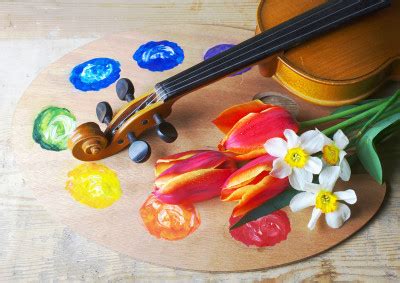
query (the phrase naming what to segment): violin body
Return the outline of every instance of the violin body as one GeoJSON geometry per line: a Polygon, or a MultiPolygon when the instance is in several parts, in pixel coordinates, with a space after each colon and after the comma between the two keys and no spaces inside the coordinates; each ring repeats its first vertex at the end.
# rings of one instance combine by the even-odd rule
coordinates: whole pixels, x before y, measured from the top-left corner
{"type": "Polygon", "coordinates": [[[347,104],[361,99],[369,95],[384,82],[390,78],[399,79],[400,38],[396,37],[396,29],[400,24],[400,0],[393,3],[389,0],[309,0],[297,1],[293,5],[291,0],[270,0],[261,2],[258,12],[258,34],[216,55],[155,84],[152,90],[135,98],[133,82],[126,78],[120,79],[116,85],[116,92],[119,98],[128,103],[114,115],[111,105],[104,101],[97,104],[96,112],[99,122],[106,124],[106,128],[103,132],[98,124],[91,122],[80,125],[70,137],[68,145],[73,155],[80,160],[89,161],[102,159],[115,154],[127,147],[129,158],[136,163],[146,162],[152,152],[148,142],[139,139],[142,133],[154,128],[158,136],[168,144],[177,139],[177,132],[173,125],[165,120],[171,112],[172,104],[185,95],[251,65],[259,64],[261,73],[265,76],[272,76],[292,92],[309,101],[328,106],[347,104]]]}
{"type": "MultiPolygon", "coordinates": [[[[388,80],[400,80],[400,39],[399,35],[400,19],[400,1],[393,0],[390,7],[359,19],[348,25],[310,40],[286,51],[266,59],[259,63],[260,72],[263,76],[272,77],[294,94],[306,100],[316,104],[328,106],[336,106],[353,103],[367,97],[388,80]]],[[[290,0],[262,0],[259,5],[257,15],[257,34],[280,24],[326,2],[322,0],[303,0],[294,2],[290,0]]]]}

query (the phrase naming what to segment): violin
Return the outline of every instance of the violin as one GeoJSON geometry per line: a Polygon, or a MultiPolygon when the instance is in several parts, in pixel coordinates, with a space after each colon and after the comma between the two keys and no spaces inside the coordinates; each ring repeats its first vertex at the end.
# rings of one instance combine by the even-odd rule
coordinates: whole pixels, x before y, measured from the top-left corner
{"type": "MultiPolygon", "coordinates": [[[[324,56],[331,55],[334,50],[338,51],[339,46],[334,46],[321,42],[322,37],[329,41],[330,35],[338,39],[334,42],[345,43],[347,51],[354,41],[348,42],[332,30],[361,17],[361,22],[372,29],[377,29],[369,23],[373,17],[395,24],[398,19],[386,18],[385,13],[392,15],[400,10],[398,4],[367,17],[362,17],[391,5],[389,0],[371,0],[297,1],[296,5],[291,4],[293,1],[272,0],[261,2],[258,11],[258,34],[251,38],[213,57],[156,84],[152,90],[136,98],[134,94],[134,87],[131,81],[125,78],[119,80],[116,85],[116,91],[120,99],[128,103],[114,115],[111,106],[106,102],[100,102],[95,109],[100,122],[108,126],[103,133],[97,123],[91,122],[78,126],[67,143],[74,157],[84,161],[95,161],[114,155],[129,146],[128,154],[131,160],[137,163],[145,162],[151,154],[151,148],[147,142],[139,139],[140,135],[148,129],[155,128],[159,137],[167,143],[175,141],[178,135],[175,127],[164,119],[171,113],[172,105],[182,96],[246,67],[259,63],[261,75],[272,76],[296,94],[313,102],[320,102],[326,99],[326,91],[337,95],[338,90],[336,86],[327,87],[329,81],[339,77],[337,84],[343,88],[341,77],[354,75],[357,71],[349,70],[342,63],[337,65],[342,71],[326,63],[319,63],[319,67],[311,68],[309,59],[304,57],[319,58],[314,52],[323,52],[324,56]],[[332,77],[326,76],[326,81],[318,80],[317,71],[321,71],[323,78],[328,72],[332,77]],[[311,80],[309,86],[303,84],[306,78],[311,80]],[[318,91],[309,90],[317,84],[318,91]],[[279,9],[280,15],[276,15],[273,9],[279,9]]],[[[359,82],[364,87],[356,94],[374,89],[373,83],[379,84],[375,80],[382,81],[381,75],[390,71],[388,58],[373,76],[378,78],[359,82]]],[[[364,97],[367,92],[360,95],[350,96],[344,103],[364,97]]],[[[351,35],[359,29],[357,21],[349,26],[356,25],[356,28],[346,27],[351,35]]],[[[338,61],[332,57],[325,57],[325,61],[338,61]]],[[[392,54],[382,51],[382,56],[392,54]]],[[[377,43],[371,40],[369,47],[377,43]]],[[[358,86],[355,81],[351,89],[358,86]]],[[[399,48],[393,43],[391,47],[399,48]]],[[[346,92],[338,96],[346,96],[346,92]]],[[[364,59],[365,64],[372,68],[364,59]]],[[[377,58],[374,62],[380,62],[377,58]]],[[[352,66],[361,62],[355,62],[352,66]]]]}
{"type": "MultiPolygon", "coordinates": [[[[400,24],[400,1],[392,1],[391,6],[337,29],[319,36],[290,49],[286,50],[259,63],[259,69],[262,76],[272,77],[292,93],[309,102],[325,106],[337,106],[354,103],[367,97],[388,80],[400,80],[400,39],[397,35],[400,24]]],[[[261,33],[290,19],[327,1],[322,0],[297,1],[294,6],[293,1],[270,0],[261,1],[257,11],[257,34],[261,33]]],[[[361,1],[350,1],[355,5],[361,1]]],[[[337,3],[342,1],[328,1],[337,3]]],[[[377,3],[382,1],[371,1],[377,3]]]]}

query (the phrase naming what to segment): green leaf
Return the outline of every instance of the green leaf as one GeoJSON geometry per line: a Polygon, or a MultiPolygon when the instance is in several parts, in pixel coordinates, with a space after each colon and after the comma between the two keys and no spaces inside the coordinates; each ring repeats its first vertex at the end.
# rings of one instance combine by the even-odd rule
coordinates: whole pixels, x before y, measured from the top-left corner
{"type": "Polygon", "coordinates": [[[364,167],[368,172],[378,183],[383,184],[383,177],[382,166],[378,155],[376,151],[375,144],[375,140],[378,135],[386,129],[400,120],[400,113],[397,113],[377,123],[366,132],[361,138],[357,144],[357,154],[359,159],[364,167]]]}
{"type": "Polygon", "coordinates": [[[230,231],[247,223],[269,214],[286,206],[289,205],[290,201],[294,196],[300,192],[290,187],[280,194],[270,199],[258,207],[250,211],[246,214],[236,223],[230,227],[230,231]]]}

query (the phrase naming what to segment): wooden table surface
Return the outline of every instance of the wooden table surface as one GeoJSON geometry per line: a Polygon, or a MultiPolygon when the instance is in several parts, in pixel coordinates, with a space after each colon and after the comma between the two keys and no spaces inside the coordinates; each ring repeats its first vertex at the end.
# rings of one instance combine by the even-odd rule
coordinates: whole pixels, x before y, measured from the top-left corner
{"type": "Polygon", "coordinates": [[[58,280],[114,281],[167,282],[180,281],[212,282],[216,281],[237,282],[257,282],[270,280],[296,282],[302,280],[337,281],[398,281],[400,276],[400,134],[386,143],[382,155],[389,192],[380,213],[361,231],[339,246],[319,256],[294,264],[269,270],[243,273],[205,273],[177,270],[139,262],[90,242],[56,221],[38,204],[21,175],[12,153],[10,139],[12,118],[16,103],[36,74],[47,65],[75,48],[111,32],[127,31],[137,28],[138,24],[146,25],[175,24],[184,28],[185,23],[208,25],[227,26],[253,30],[255,26],[255,14],[258,0],[180,0],[142,0],[138,1],[118,0],[109,1],[99,0],[58,0],[0,1],[0,205],[0,281],[43,281],[58,280]]]}

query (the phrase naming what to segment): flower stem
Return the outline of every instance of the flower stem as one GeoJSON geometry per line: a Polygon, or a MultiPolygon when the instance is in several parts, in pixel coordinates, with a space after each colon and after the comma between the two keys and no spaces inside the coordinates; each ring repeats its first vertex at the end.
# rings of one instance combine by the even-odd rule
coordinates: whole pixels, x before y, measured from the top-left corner
{"type": "Polygon", "coordinates": [[[378,112],[382,109],[384,105],[378,105],[360,114],[342,122],[335,125],[322,131],[324,134],[328,136],[332,134],[338,130],[341,129],[345,128],[358,122],[378,112]]]}
{"type": "Polygon", "coordinates": [[[392,97],[383,104],[381,109],[359,130],[356,136],[356,138],[358,138],[362,136],[374,122],[376,122],[379,118],[389,107],[393,105],[399,97],[400,95],[400,90],[398,90],[392,97]]]}
{"type": "Polygon", "coordinates": [[[355,113],[370,109],[371,108],[381,104],[384,100],[380,99],[381,100],[374,101],[358,106],[352,108],[344,111],[327,116],[311,120],[301,122],[300,124],[301,128],[304,128],[313,126],[321,124],[332,121],[337,119],[342,118],[355,113]]]}

